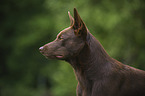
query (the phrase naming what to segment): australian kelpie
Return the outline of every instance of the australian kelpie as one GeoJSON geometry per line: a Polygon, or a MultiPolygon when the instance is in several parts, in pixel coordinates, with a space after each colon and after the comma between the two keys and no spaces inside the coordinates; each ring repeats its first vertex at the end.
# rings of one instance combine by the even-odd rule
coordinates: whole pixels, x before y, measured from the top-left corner
{"type": "Polygon", "coordinates": [[[110,57],[106,52],[102,46],[89,31],[77,12],[76,8],[74,8],[74,18],[71,16],[69,12],[68,13],[71,23],[70,27],[67,28],[62,31],[58,34],[56,39],[54,41],[47,44],[39,48],[40,52],[45,56],[48,58],[64,60],[70,63],[73,68],[78,81],[77,90],[77,96],[145,96],[145,71],[140,70],[127,65],[125,65],[118,61],[110,57]]]}

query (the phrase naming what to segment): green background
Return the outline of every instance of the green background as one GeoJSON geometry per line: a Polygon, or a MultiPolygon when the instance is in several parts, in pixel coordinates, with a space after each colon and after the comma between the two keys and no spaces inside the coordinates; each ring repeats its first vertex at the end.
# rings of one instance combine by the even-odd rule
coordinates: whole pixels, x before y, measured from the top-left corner
{"type": "Polygon", "coordinates": [[[69,64],[63,61],[52,60],[48,59],[41,55],[38,49],[45,44],[49,42],[54,40],[57,34],[62,30],[67,27],[69,27],[70,23],[67,12],[70,11],[73,16],[73,8],[76,7],[80,15],[86,24],[91,33],[99,40],[106,50],[110,56],[126,64],[145,70],[145,0],[1,0],[0,3],[0,56],[1,54],[0,63],[0,96],[75,96],[75,90],[77,82],[74,74],[73,70],[69,64]]]}

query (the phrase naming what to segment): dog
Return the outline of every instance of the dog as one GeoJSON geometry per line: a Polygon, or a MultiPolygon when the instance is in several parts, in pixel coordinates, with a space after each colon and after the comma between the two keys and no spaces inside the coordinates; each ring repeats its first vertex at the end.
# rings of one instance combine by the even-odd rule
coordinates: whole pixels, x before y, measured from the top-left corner
{"type": "Polygon", "coordinates": [[[71,22],[70,26],[59,33],[54,41],[47,44],[39,48],[40,52],[47,58],[63,60],[67,61],[73,67],[74,71],[75,74],[78,81],[78,86],[77,84],[76,92],[77,96],[145,96],[145,71],[138,69],[132,67],[124,64],[110,57],[99,42],[89,31],[85,24],[78,13],[78,12],[75,7],[74,10],[74,19],[70,14],[70,12],[68,12],[69,17],[71,22]]]}

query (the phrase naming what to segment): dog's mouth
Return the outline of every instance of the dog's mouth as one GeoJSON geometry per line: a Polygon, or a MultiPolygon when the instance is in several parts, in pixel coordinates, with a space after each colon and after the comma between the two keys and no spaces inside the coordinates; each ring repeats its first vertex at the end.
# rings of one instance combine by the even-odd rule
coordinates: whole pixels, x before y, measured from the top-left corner
{"type": "Polygon", "coordinates": [[[53,59],[64,59],[64,55],[50,55],[44,54],[46,55],[42,54],[48,59],[48,58],[53,59]]]}
{"type": "Polygon", "coordinates": [[[61,59],[65,57],[62,55],[56,55],[55,57],[61,59]]]}
{"type": "Polygon", "coordinates": [[[39,52],[44,55],[46,58],[55,59],[63,59],[64,57],[65,56],[60,54],[56,55],[58,54],[52,55],[51,55],[42,51],[39,52]]]}

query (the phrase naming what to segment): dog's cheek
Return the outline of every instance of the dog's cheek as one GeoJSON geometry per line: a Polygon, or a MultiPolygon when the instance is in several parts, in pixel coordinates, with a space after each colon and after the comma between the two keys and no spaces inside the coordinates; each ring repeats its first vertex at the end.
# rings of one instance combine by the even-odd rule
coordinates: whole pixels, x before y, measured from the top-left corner
{"type": "Polygon", "coordinates": [[[69,45],[67,49],[69,53],[69,56],[73,56],[79,53],[81,52],[79,51],[81,51],[84,44],[72,44],[70,47],[69,45]]]}

